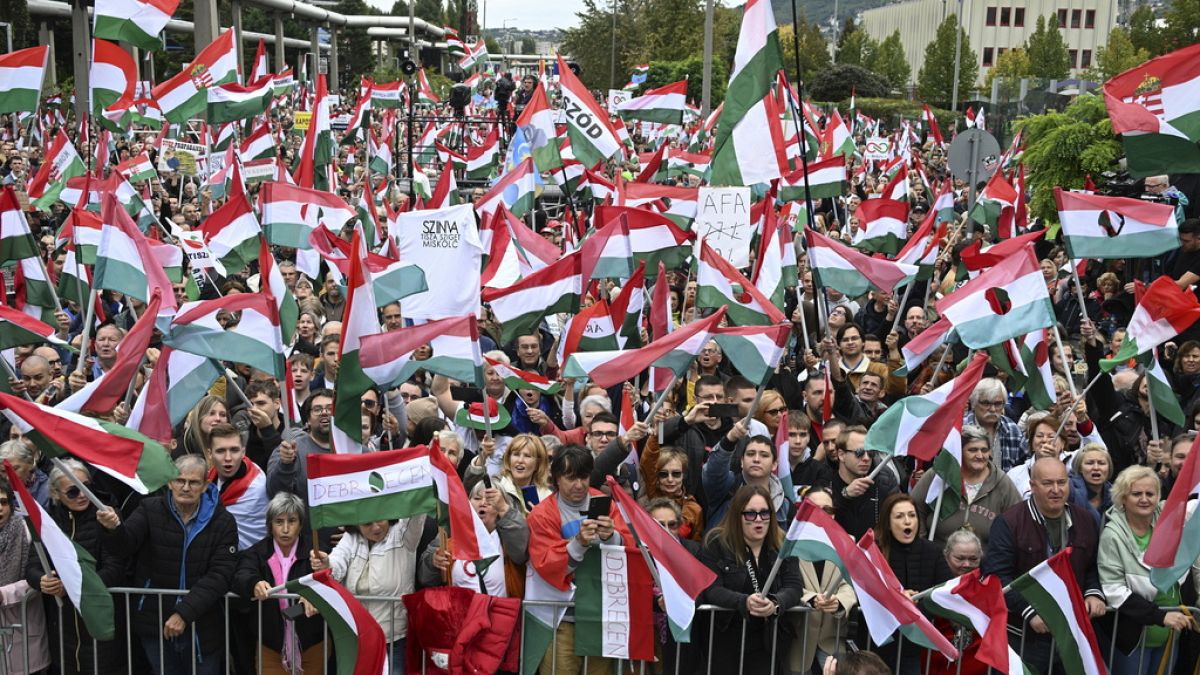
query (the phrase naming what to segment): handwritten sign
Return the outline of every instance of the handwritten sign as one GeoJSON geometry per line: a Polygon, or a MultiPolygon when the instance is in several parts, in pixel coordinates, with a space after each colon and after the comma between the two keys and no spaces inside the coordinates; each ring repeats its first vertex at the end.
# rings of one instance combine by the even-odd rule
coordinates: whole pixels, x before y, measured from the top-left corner
{"type": "Polygon", "coordinates": [[[703,239],[717,252],[738,268],[750,266],[750,246],[752,233],[750,213],[751,191],[749,187],[700,187],[698,195],[697,213],[693,223],[693,230],[697,235],[697,241],[703,239]]]}

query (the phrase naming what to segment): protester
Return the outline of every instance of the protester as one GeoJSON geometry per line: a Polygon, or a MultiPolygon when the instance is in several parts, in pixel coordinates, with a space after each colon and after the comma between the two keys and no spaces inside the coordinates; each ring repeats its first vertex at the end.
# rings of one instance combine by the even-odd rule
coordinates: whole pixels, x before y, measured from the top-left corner
{"type": "Polygon", "coordinates": [[[471,505],[476,510],[494,545],[501,553],[501,557],[486,563],[453,559],[453,540],[447,540],[445,547],[428,547],[422,556],[418,570],[418,579],[423,586],[440,585],[448,580],[451,585],[467,588],[495,597],[522,597],[524,586],[524,566],[528,559],[529,530],[517,498],[495,487],[488,487],[482,482],[476,484],[470,494],[471,505]]]}
{"type": "Polygon", "coordinates": [[[38,672],[51,667],[46,619],[42,603],[31,600],[31,591],[38,586],[29,583],[26,577],[26,568],[33,553],[29,532],[19,515],[15,515],[16,497],[7,480],[0,476],[0,550],[6,552],[0,558],[0,620],[6,625],[22,627],[19,640],[14,640],[4,655],[7,672],[38,672]]]}

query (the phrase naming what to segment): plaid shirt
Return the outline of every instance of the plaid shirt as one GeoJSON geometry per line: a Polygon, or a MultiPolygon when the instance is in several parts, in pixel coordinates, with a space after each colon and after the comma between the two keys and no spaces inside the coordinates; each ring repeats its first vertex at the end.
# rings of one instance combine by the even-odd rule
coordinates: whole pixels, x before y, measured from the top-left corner
{"type": "MultiPolygon", "coordinates": [[[[1023,433],[1017,423],[1002,415],[999,419],[997,426],[997,433],[992,442],[992,455],[1004,472],[1022,463],[1027,458],[1027,443],[1023,433]]],[[[973,411],[969,411],[964,418],[964,424],[979,425],[973,411]]]]}

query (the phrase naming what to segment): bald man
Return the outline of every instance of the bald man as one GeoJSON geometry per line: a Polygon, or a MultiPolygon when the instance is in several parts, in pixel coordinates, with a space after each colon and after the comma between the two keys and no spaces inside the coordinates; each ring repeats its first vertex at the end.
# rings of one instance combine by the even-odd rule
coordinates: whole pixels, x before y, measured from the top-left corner
{"type": "MultiPolygon", "coordinates": [[[[1070,562],[1084,596],[1088,613],[1094,618],[1105,615],[1106,604],[1097,571],[1098,525],[1083,506],[1068,503],[1069,487],[1067,467],[1055,457],[1042,457],[1035,461],[1030,471],[1030,498],[1010,508],[992,523],[981,573],[998,575],[1002,584],[1007,585],[1065,547],[1071,547],[1070,562]]],[[[1006,593],[1010,624],[1017,630],[1008,634],[1014,648],[1020,649],[1022,628],[1026,625],[1023,655],[1026,663],[1040,672],[1047,672],[1052,655],[1050,634],[1045,623],[1018,593],[1006,593]]]]}
{"type": "MultiPolygon", "coordinates": [[[[28,396],[38,403],[48,405],[55,405],[63,399],[67,393],[65,383],[61,377],[55,378],[49,361],[40,355],[32,354],[23,360],[20,370],[20,385],[28,396]]],[[[18,389],[14,382],[14,390],[18,389]]]]}

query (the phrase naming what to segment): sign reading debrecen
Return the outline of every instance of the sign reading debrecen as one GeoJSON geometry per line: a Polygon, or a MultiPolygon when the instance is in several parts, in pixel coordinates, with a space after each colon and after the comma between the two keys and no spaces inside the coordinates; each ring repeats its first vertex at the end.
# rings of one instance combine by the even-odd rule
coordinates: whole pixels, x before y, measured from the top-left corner
{"type": "Polygon", "coordinates": [[[891,139],[884,137],[874,136],[867,139],[864,148],[863,156],[865,160],[884,161],[891,158],[891,139]]]}
{"type": "Polygon", "coordinates": [[[403,298],[402,306],[405,317],[430,320],[475,313],[479,306],[480,273],[483,250],[476,224],[472,205],[468,203],[442,209],[412,211],[399,216],[396,231],[401,260],[412,262],[424,272],[429,290],[403,298]]]}
{"type": "Polygon", "coordinates": [[[697,245],[704,239],[714,250],[738,268],[746,267],[750,264],[751,222],[750,214],[751,192],[750,187],[699,187],[697,213],[691,229],[697,234],[697,245]]]}

